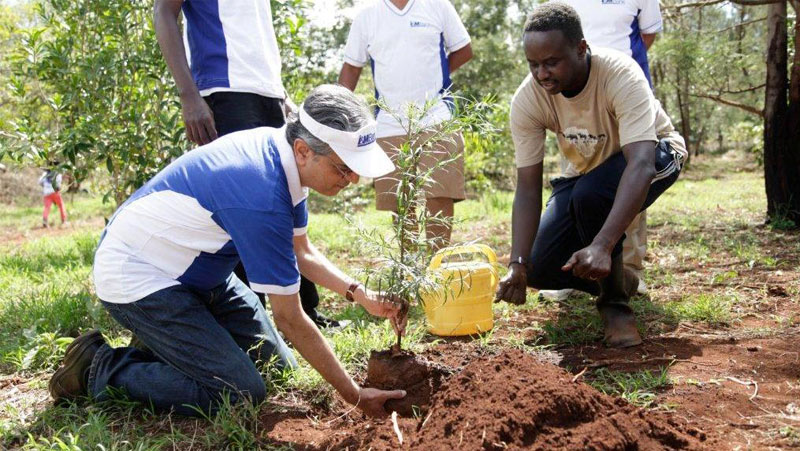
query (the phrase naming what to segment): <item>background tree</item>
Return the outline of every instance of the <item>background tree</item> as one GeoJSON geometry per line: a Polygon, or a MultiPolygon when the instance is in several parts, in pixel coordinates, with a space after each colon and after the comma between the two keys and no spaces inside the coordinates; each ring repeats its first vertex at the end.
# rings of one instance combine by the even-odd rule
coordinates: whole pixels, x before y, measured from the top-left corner
{"type": "Polygon", "coordinates": [[[9,153],[17,160],[38,163],[55,160],[79,181],[85,179],[96,167],[106,167],[108,174],[106,181],[107,197],[119,203],[186,148],[181,125],[179,107],[173,94],[172,83],[158,49],[151,21],[152,5],[145,1],[46,0],[36,5],[37,23],[21,32],[20,43],[11,56],[12,92],[16,100],[16,118],[10,122],[13,141],[9,153]]]}
{"type": "Polygon", "coordinates": [[[797,20],[797,13],[800,9],[800,1],[790,0],[795,13],[793,20],[787,20],[787,1],[780,1],[769,5],[767,16],[767,68],[764,116],[764,156],[765,182],[768,205],[768,215],[773,221],[781,222],[781,226],[800,226],[800,24],[797,20]],[[790,73],[788,69],[789,45],[792,49],[792,60],[790,73]],[[792,30],[792,40],[788,40],[788,30],[792,30]]]}
{"type": "Polygon", "coordinates": [[[679,111],[680,128],[690,146],[697,152],[716,136],[719,147],[732,146],[734,142],[725,143],[725,136],[755,149],[764,165],[768,221],[779,227],[800,227],[800,105],[800,58],[797,53],[800,30],[796,18],[799,1],[791,0],[707,0],[667,4],[664,9],[668,27],[675,27],[655,46],[654,59],[658,96],[667,102],[669,111],[679,111]],[[760,142],[753,143],[752,136],[763,130],[760,142]],[[795,11],[794,17],[787,14],[787,2],[795,11]],[[709,125],[718,133],[708,132],[709,125]],[[792,55],[791,70],[788,55],[792,55]]]}
{"type": "MultiPolygon", "coordinates": [[[[149,1],[93,0],[34,0],[18,2],[14,7],[0,6],[0,41],[6,49],[0,63],[0,154],[28,164],[38,164],[55,156],[80,180],[100,168],[110,198],[120,200],[187,148],[175,93],[154,39],[149,1]],[[33,18],[19,12],[37,4],[33,18]]],[[[732,148],[751,150],[764,164],[769,220],[781,226],[800,225],[798,101],[800,94],[797,12],[798,0],[665,0],[662,5],[666,26],[649,52],[655,91],[686,140],[693,155],[710,151],[712,158],[732,148]]],[[[509,98],[527,73],[520,38],[522,24],[537,0],[452,0],[472,37],[476,58],[453,75],[456,94],[470,100],[489,98],[492,108],[485,113],[495,133],[466,128],[466,169],[471,191],[512,187],[513,183],[513,148],[507,126],[509,98]]],[[[282,56],[284,81],[290,94],[299,101],[315,84],[336,81],[353,7],[367,0],[337,0],[333,25],[318,26],[314,19],[330,14],[312,10],[318,3],[301,0],[274,0],[271,6],[282,56]]],[[[367,70],[358,93],[372,96],[367,70]]]]}
{"type": "MultiPolygon", "coordinates": [[[[20,29],[30,25],[32,14],[31,4],[19,4],[12,6],[0,3],[0,48],[11,49],[18,45],[20,29]]],[[[9,86],[11,71],[8,50],[0,54],[0,153],[7,138],[8,121],[12,119],[14,114],[13,99],[9,86]]]]}

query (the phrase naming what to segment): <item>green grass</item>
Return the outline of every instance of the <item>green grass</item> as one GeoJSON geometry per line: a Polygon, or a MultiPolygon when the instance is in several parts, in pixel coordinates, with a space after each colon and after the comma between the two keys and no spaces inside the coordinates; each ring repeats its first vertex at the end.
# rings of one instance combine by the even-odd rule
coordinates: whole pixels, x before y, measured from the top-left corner
{"type": "Polygon", "coordinates": [[[780,436],[786,439],[791,445],[796,446],[800,446],[800,427],[797,427],[788,425],[783,427],[779,430],[780,436]]]}
{"type": "Polygon", "coordinates": [[[630,373],[613,371],[604,368],[593,372],[587,379],[588,383],[603,393],[622,397],[632,404],[641,407],[653,407],[658,391],[672,384],[668,375],[668,367],[664,367],[659,370],[649,370],[630,373]]]}
{"type": "Polygon", "coordinates": [[[702,294],[694,296],[687,296],[678,301],[670,302],[665,305],[666,315],[674,321],[684,321],[703,322],[712,325],[725,325],[729,323],[732,317],[732,306],[736,301],[735,297],[722,296],[711,294],[702,294]]]}
{"type": "MultiPolygon", "coordinates": [[[[102,197],[90,196],[86,194],[76,194],[64,193],[62,196],[64,200],[65,208],[69,222],[78,222],[110,215],[114,211],[114,206],[102,203],[102,197]]],[[[39,204],[28,206],[12,206],[0,204],[0,229],[20,231],[40,226],[42,219],[43,206],[39,204]]],[[[51,225],[60,224],[60,219],[57,206],[52,205],[49,220],[51,225]]]]}
{"type": "MultiPolygon", "coordinates": [[[[582,292],[558,303],[549,302],[540,297],[536,296],[529,300],[523,308],[554,313],[552,317],[541,324],[542,336],[547,344],[558,346],[579,346],[595,343],[602,339],[603,333],[602,321],[596,310],[593,297],[582,292]]],[[[678,300],[663,303],[655,302],[645,296],[634,297],[631,301],[631,306],[636,314],[640,331],[650,324],[659,325],[654,330],[667,326],[675,326],[682,322],[701,322],[713,326],[728,326],[734,317],[733,309],[737,301],[736,297],[714,294],[686,295],[678,300]]]]}
{"type": "Polygon", "coordinates": [[[538,297],[534,301],[534,305],[542,303],[549,307],[544,308],[557,310],[555,318],[545,321],[542,325],[544,336],[548,344],[563,346],[577,346],[596,342],[603,337],[602,321],[597,313],[593,298],[587,294],[575,295],[560,303],[553,305],[538,297]]]}
{"type": "Polygon", "coordinates": [[[695,180],[691,179],[692,170],[690,165],[689,174],[683,174],[673,187],[666,191],[648,211],[648,224],[652,227],[669,224],[675,226],[679,230],[702,230],[722,226],[727,228],[744,229],[752,226],[753,213],[766,212],[766,200],[764,196],[763,177],[756,173],[749,172],[725,173],[724,177],[695,180]]]}
{"type": "Polygon", "coordinates": [[[58,362],[62,346],[56,346],[58,336],[77,336],[80,331],[98,326],[115,329],[111,321],[95,300],[90,275],[97,234],[90,232],[79,232],[74,234],[31,241],[0,255],[0,367],[5,373],[13,370],[30,372],[45,369],[52,369],[58,362]],[[35,354],[46,355],[51,351],[49,358],[31,357],[35,354]]]}

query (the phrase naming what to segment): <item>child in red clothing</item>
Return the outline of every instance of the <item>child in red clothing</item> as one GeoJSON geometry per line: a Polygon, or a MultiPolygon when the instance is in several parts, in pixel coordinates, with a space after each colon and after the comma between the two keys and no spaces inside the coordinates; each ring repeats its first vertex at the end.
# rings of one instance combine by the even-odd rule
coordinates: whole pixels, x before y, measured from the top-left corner
{"type": "Polygon", "coordinates": [[[38,183],[43,187],[43,200],[44,204],[43,219],[43,227],[47,228],[49,226],[48,221],[49,212],[53,203],[57,205],[59,209],[62,225],[66,222],[67,218],[62,198],[60,194],[62,175],[57,173],[50,169],[45,171],[39,179],[38,183]]]}

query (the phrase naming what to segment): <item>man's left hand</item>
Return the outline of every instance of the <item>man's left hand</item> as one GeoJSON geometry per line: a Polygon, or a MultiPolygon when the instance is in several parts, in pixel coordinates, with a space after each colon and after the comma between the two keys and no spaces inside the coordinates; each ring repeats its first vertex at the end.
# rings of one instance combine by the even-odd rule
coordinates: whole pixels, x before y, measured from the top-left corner
{"type": "Polygon", "coordinates": [[[611,257],[610,252],[600,245],[593,244],[576,252],[575,252],[561,269],[564,271],[572,271],[575,276],[580,278],[597,281],[609,276],[611,265],[611,257]]]}

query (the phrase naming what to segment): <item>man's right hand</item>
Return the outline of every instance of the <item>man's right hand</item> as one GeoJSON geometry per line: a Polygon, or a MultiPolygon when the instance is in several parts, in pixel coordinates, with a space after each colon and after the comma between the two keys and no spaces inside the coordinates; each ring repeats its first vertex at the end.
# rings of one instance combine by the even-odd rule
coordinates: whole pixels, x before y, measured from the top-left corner
{"type": "Polygon", "coordinates": [[[504,301],[517,305],[522,305],[526,303],[527,280],[527,269],[523,264],[513,263],[509,267],[509,271],[505,277],[500,281],[496,293],[495,302],[504,301]]]}
{"type": "Polygon", "coordinates": [[[209,143],[218,137],[212,110],[205,101],[199,94],[194,94],[185,99],[181,97],[182,109],[182,113],[185,125],[187,137],[190,141],[200,145],[204,145],[209,143]]]}
{"type": "Polygon", "coordinates": [[[387,416],[384,406],[385,402],[391,399],[401,399],[406,396],[406,392],[403,390],[386,391],[372,388],[360,388],[359,397],[356,406],[368,416],[380,418],[387,416]]]}

